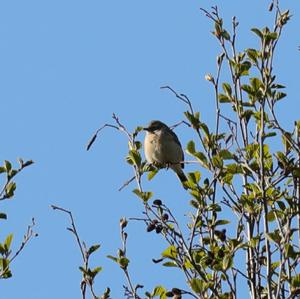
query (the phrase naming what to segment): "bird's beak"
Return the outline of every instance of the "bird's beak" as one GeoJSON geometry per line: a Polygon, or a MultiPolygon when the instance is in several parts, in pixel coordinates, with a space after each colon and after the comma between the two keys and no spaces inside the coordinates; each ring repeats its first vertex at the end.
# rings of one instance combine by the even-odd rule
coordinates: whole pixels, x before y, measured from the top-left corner
{"type": "Polygon", "coordinates": [[[148,127],[143,127],[143,130],[146,131],[150,131],[148,127]]]}

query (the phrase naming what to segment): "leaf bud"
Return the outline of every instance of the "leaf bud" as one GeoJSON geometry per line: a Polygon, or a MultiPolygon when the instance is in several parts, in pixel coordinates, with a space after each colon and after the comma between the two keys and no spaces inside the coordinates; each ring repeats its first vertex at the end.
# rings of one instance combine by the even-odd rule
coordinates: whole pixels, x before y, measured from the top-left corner
{"type": "Polygon", "coordinates": [[[212,75],[210,74],[206,74],[205,76],[205,80],[209,81],[210,82],[214,83],[214,79],[212,75]]]}
{"type": "Polygon", "coordinates": [[[122,231],[126,226],[127,226],[128,222],[126,218],[124,217],[120,219],[120,227],[122,231]]]}

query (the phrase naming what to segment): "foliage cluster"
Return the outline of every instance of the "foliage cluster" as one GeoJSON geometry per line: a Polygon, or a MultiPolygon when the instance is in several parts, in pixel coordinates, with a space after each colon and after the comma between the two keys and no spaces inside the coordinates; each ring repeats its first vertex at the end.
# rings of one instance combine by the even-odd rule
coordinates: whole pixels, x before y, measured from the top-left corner
{"type": "MultiPolygon", "coordinates": [[[[121,247],[116,254],[107,256],[124,272],[126,280],[124,292],[126,298],[180,298],[184,297],[226,299],[239,298],[242,279],[249,287],[250,298],[298,298],[300,293],[299,261],[300,257],[300,121],[294,123],[293,130],[288,132],[281,124],[275,110],[277,103],[285,98],[284,87],[277,79],[273,67],[275,51],[283,29],[291,17],[289,11],[281,11],[275,0],[269,8],[274,15],[273,28],[251,29],[258,39],[258,47],[238,51],[236,45],[238,22],[233,17],[231,31],[225,28],[217,7],[212,7],[212,11],[202,10],[214,26],[213,33],[220,47],[220,53],[217,57],[215,75],[208,74],[205,78],[213,88],[216,111],[215,127],[210,127],[204,122],[188,96],[178,93],[169,86],[162,87],[186,105],[185,118],[180,124],[186,124],[196,137],[187,144],[186,151],[193,160],[181,162],[196,164],[200,168],[187,174],[189,180],[186,184],[191,212],[185,225],[189,233],[184,233],[183,227],[164,200],[155,198],[154,192],[144,188],[143,183],[145,176],[151,181],[160,169],[142,160],[142,144],[139,138],[143,127],[137,127],[131,134],[114,114],[114,123],[105,125],[98,130],[88,145],[89,150],[102,128],[114,128],[127,136],[129,149],[126,160],[133,169],[134,175],[121,189],[135,181],[137,187],[132,191],[140,201],[142,209],[142,217],[129,219],[121,218],[120,225],[121,247]],[[151,291],[144,291],[141,284],[135,284],[129,271],[130,259],[127,253],[127,236],[126,227],[129,221],[139,221],[145,224],[146,232],[159,234],[167,246],[158,259],[152,261],[167,268],[181,270],[187,285],[186,289],[177,288],[167,289],[162,285],[157,286],[151,291]],[[230,211],[237,221],[224,220],[224,210],[230,211]],[[239,260],[242,255],[244,263],[239,260]]],[[[82,298],[86,298],[88,289],[93,299],[110,299],[110,288],[101,295],[96,295],[94,280],[101,271],[101,267],[91,268],[89,262],[92,255],[100,248],[99,244],[88,246],[80,240],[71,211],[55,206],[51,207],[70,216],[71,226],[67,229],[74,235],[82,257],[82,264],[79,268],[82,274],[81,290],[82,298]]],[[[20,161],[20,168],[15,171],[7,160],[0,172],[6,174],[6,182],[0,194],[0,200],[12,198],[16,185],[11,179],[32,161],[20,161]]],[[[10,234],[0,246],[0,278],[7,278],[11,276],[9,265],[12,260],[10,246],[12,237],[10,234]]],[[[33,233],[30,225],[24,245],[33,233]]],[[[1,213],[0,218],[5,219],[6,215],[1,213]]]]}

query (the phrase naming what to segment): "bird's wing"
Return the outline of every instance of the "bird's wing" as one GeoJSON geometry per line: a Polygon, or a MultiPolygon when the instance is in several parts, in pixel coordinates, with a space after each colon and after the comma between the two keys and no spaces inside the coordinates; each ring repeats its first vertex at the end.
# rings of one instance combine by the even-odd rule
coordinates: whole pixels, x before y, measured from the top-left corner
{"type": "MultiPolygon", "coordinates": [[[[169,132],[176,144],[178,144],[181,150],[181,161],[184,161],[184,152],[183,152],[181,144],[176,134],[170,129],[169,128],[169,132]]],[[[181,163],[181,167],[184,168],[184,163],[181,163]]]]}
{"type": "Polygon", "coordinates": [[[181,144],[176,134],[170,129],[169,130],[170,135],[171,134],[174,139],[174,140],[181,148],[181,144]]]}

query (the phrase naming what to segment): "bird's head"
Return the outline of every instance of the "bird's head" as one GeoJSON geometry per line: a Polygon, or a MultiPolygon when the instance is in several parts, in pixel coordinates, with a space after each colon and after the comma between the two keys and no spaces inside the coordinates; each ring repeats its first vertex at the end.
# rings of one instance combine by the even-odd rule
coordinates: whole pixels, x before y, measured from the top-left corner
{"type": "Polygon", "coordinates": [[[168,128],[168,126],[162,122],[158,120],[154,120],[149,123],[148,127],[145,127],[142,129],[150,133],[154,133],[156,131],[160,130],[164,128],[168,128]]]}

